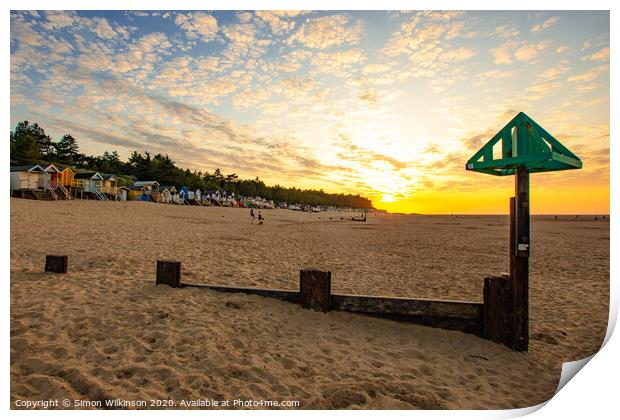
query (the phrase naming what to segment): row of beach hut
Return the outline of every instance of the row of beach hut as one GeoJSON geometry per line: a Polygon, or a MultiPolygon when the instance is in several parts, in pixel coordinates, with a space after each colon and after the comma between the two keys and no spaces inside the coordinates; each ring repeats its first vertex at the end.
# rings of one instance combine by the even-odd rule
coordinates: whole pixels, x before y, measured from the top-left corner
{"type": "Polygon", "coordinates": [[[214,205],[236,207],[275,208],[274,203],[258,197],[243,198],[225,191],[203,191],[185,186],[160,185],[157,180],[137,181],[132,186],[118,186],[118,180],[115,175],[96,172],[75,172],[68,166],[64,167],[52,164],[40,165],[10,166],[10,182],[11,196],[36,199],[65,199],[82,198],[121,201],[151,201],[172,204],[214,205]]]}
{"type": "Polygon", "coordinates": [[[203,191],[199,189],[195,189],[185,186],[161,185],[156,181],[137,181],[133,186],[129,187],[129,200],[136,200],[153,201],[162,203],[173,204],[214,205],[221,206],[234,207],[275,208],[274,203],[261,198],[255,197],[248,198],[236,196],[234,192],[230,192],[215,190],[211,190],[203,191]]]}
{"type": "MultiPolygon", "coordinates": [[[[150,201],[169,204],[215,205],[217,206],[271,209],[276,208],[275,202],[259,197],[241,197],[232,192],[215,190],[203,191],[185,186],[161,185],[156,180],[136,181],[132,186],[119,186],[117,175],[97,172],[81,171],[75,172],[71,167],[50,164],[46,165],[10,166],[10,188],[12,196],[24,198],[53,200],[78,198],[121,201],[150,201]]],[[[329,206],[304,206],[293,203],[279,203],[277,207],[300,211],[318,212],[327,210],[352,211],[353,209],[329,206]]]]}
{"type": "Polygon", "coordinates": [[[70,168],[49,164],[47,165],[27,165],[10,167],[10,185],[11,195],[24,198],[45,199],[72,199],[76,197],[85,198],[96,198],[102,200],[121,200],[116,176],[112,174],[102,174],[98,172],[75,172],[70,168]]]}

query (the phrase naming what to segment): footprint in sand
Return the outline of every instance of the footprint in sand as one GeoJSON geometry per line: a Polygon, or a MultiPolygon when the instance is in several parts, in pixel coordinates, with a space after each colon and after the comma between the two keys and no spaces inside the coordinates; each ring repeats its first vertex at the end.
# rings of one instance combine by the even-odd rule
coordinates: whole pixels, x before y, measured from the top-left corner
{"type": "Polygon", "coordinates": [[[133,366],[127,366],[116,370],[115,374],[117,378],[122,379],[128,379],[132,377],[136,374],[137,370],[137,368],[133,366]]]}
{"type": "Polygon", "coordinates": [[[559,343],[555,338],[548,334],[539,332],[539,333],[532,334],[532,340],[542,341],[542,342],[553,345],[558,345],[559,343]]]}
{"type": "Polygon", "coordinates": [[[364,392],[348,389],[340,389],[333,392],[325,393],[324,392],[323,396],[329,403],[332,409],[343,409],[348,408],[352,406],[363,406],[367,401],[367,396],[364,392]]]}

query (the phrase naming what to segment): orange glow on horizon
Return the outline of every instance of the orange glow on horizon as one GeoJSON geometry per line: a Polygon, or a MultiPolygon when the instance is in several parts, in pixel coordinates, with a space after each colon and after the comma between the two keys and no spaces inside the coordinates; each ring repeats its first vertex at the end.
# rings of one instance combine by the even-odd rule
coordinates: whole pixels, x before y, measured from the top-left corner
{"type": "MultiPolygon", "coordinates": [[[[393,213],[448,214],[508,214],[508,207],[509,197],[514,196],[514,190],[510,188],[500,188],[489,191],[471,192],[451,192],[447,191],[418,193],[404,200],[386,201],[373,201],[374,207],[393,213]]],[[[589,188],[551,191],[541,188],[531,188],[531,214],[609,214],[610,193],[607,187],[594,186],[589,188]]]]}

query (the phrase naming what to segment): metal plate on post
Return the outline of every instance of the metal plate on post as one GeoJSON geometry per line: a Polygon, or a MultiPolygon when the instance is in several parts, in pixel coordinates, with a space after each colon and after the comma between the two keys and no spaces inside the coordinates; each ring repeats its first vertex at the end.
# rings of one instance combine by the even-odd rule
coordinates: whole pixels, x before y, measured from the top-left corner
{"type": "Polygon", "coordinates": [[[530,257],[530,223],[529,188],[529,173],[527,169],[518,167],[515,179],[515,191],[516,205],[515,209],[516,225],[515,224],[516,233],[515,237],[516,243],[516,257],[530,257]]]}

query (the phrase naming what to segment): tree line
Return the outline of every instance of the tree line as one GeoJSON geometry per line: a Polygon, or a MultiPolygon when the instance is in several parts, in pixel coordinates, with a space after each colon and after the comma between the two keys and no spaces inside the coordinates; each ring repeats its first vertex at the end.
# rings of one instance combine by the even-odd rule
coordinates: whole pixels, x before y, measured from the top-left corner
{"type": "Polygon", "coordinates": [[[10,155],[11,165],[22,165],[56,163],[82,169],[125,176],[121,179],[121,183],[129,184],[134,180],[156,180],[162,185],[186,186],[203,191],[217,190],[231,192],[243,196],[258,196],[276,202],[296,203],[304,205],[318,205],[372,209],[372,201],[359,195],[327,193],[322,190],[302,189],[277,185],[269,186],[257,177],[253,179],[240,179],[236,173],[224,175],[219,168],[211,173],[179,168],[168,155],[133,152],[126,161],[122,161],[116,151],[105,151],[101,156],[87,155],[80,152],[78,140],[70,134],[63,135],[58,141],[54,141],[37,123],[22,121],[17,124],[14,131],[10,132],[10,155]]]}

